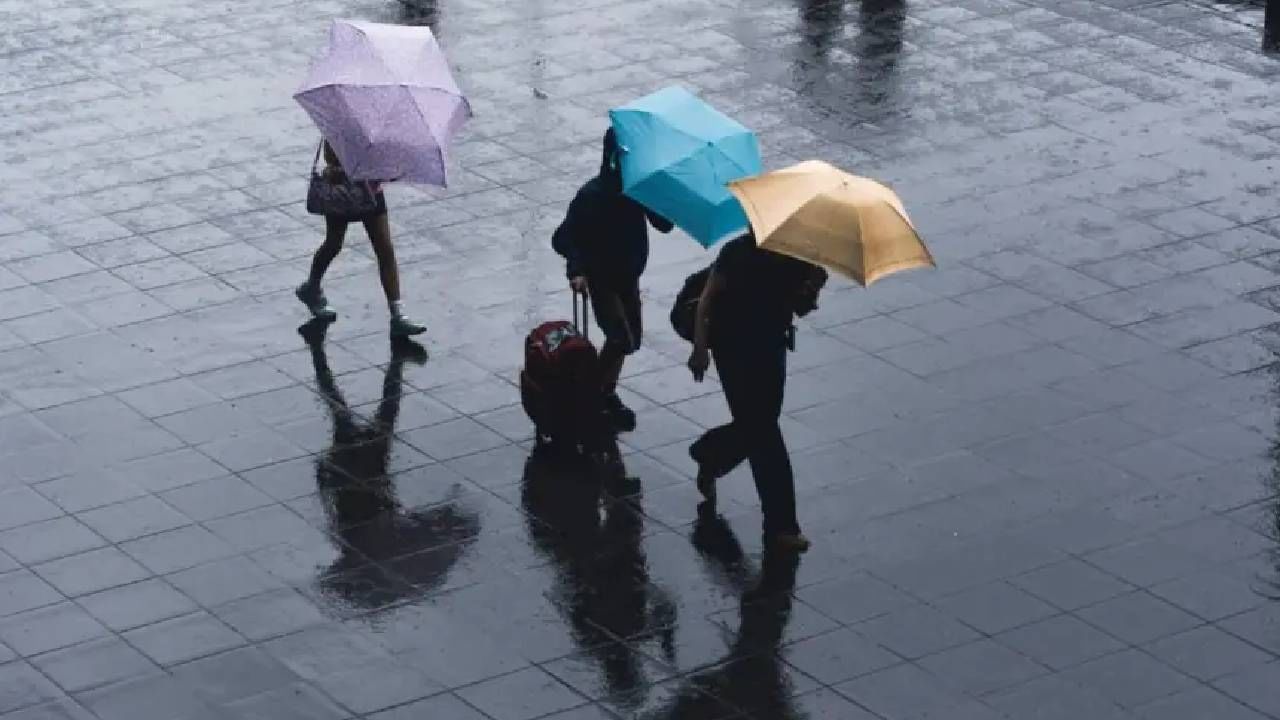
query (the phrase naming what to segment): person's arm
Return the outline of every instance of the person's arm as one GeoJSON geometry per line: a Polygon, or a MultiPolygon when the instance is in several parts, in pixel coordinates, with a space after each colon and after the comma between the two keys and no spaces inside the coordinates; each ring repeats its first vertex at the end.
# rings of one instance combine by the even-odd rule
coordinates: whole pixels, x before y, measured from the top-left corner
{"type": "Polygon", "coordinates": [[[566,274],[575,290],[584,293],[586,288],[585,273],[585,265],[582,250],[579,244],[582,235],[581,228],[579,201],[576,197],[570,204],[565,218],[553,234],[552,243],[553,249],[566,260],[566,274]]]}
{"type": "Polygon", "coordinates": [[[701,382],[710,364],[709,344],[710,340],[710,320],[713,315],[715,301],[723,288],[724,280],[720,272],[713,267],[707,278],[706,283],[700,296],[695,313],[693,333],[693,348],[688,364],[695,380],[701,382]]]}

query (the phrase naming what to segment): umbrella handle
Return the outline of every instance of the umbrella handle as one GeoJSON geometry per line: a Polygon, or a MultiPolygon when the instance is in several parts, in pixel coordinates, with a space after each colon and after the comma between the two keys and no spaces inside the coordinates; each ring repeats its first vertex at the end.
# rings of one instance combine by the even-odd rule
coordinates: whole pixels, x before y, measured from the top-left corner
{"type": "Polygon", "coordinates": [[[323,137],[318,144],[311,168],[311,174],[315,176],[324,142],[323,137]]]}
{"type": "Polygon", "coordinates": [[[589,339],[589,308],[587,295],[574,290],[571,291],[573,298],[573,320],[574,324],[582,335],[584,339],[589,339]],[[581,323],[579,320],[579,299],[581,302],[581,323]]]}

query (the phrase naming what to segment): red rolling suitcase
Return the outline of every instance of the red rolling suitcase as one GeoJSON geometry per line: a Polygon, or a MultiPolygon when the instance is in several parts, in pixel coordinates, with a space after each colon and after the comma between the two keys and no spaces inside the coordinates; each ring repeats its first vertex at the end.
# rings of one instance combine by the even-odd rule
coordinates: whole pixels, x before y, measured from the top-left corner
{"type": "Polygon", "coordinates": [[[597,350],[588,338],[588,297],[574,292],[573,322],[563,320],[546,322],[531,331],[525,341],[525,364],[520,376],[520,387],[523,407],[536,428],[538,441],[573,447],[590,445],[600,431],[602,410],[601,372],[597,350]]]}

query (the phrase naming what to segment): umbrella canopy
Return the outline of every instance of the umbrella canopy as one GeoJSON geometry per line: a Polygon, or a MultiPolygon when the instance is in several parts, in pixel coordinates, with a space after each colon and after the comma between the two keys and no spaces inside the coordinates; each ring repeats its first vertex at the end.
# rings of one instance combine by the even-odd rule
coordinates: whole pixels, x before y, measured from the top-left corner
{"type": "Polygon", "coordinates": [[[790,167],[753,178],[730,183],[730,191],[742,202],[760,247],[825,266],[866,286],[885,276],[908,269],[935,266],[934,260],[912,225],[900,200],[892,190],[873,180],[852,175],[821,161],[805,161],[790,167]]]}
{"type": "Polygon", "coordinates": [[[706,248],[743,230],[748,224],[741,206],[725,187],[727,182],[759,173],[763,167],[755,134],[680,87],[669,87],[609,111],[622,153],[621,167],[624,192],[633,199],[677,224],[706,248]]]}
{"type": "Polygon", "coordinates": [[[445,186],[447,150],[451,138],[471,115],[469,104],[456,84],[441,49],[429,28],[340,20],[332,23],[327,53],[313,61],[308,76],[294,98],[304,108],[334,150],[349,177],[360,180],[398,180],[445,186]]]}

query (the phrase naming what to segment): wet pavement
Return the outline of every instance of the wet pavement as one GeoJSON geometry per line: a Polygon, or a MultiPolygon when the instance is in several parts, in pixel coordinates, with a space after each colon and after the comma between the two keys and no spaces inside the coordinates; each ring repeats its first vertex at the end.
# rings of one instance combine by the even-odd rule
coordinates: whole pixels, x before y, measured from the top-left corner
{"type": "Polygon", "coordinates": [[[408,719],[493,720],[642,718],[1076,720],[1280,717],[1276,355],[1280,317],[1280,61],[1260,54],[1261,9],[1248,3],[1034,0],[788,2],[463,0],[200,3],[175,0],[0,2],[0,585],[0,714],[12,720],[408,719]],[[722,482],[720,518],[698,517],[686,445],[727,413],[714,384],[691,383],[665,313],[683,278],[707,259],[687,237],[658,237],[645,285],[649,333],[624,382],[641,426],[621,439],[626,473],[534,453],[515,384],[524,333],[538,321],[570,314],[560,265],[548,239],[577,183],[595,169],[606,107],[679,81],[757,130],[771,168],[815,156],[894,184],[938,257],[939,270],[888,279],[867,292],[836,282],[803,330],[792,363],[784,428],[797,465],[801,521],[816,547],[798,563],[760,555],[755,493],[744,470],[722,482]],[[428,357],[390,349],[370,249],[354,231],[326,289],[342,316],[324,339],[295,332],[305,316],[291,293],[321,232],[300,203],[316,135],[289,96],[334,16],[434,24],[475,106],[449,190],[393,188],[389,201],[409,307],[429,323],[428,357]]]}

